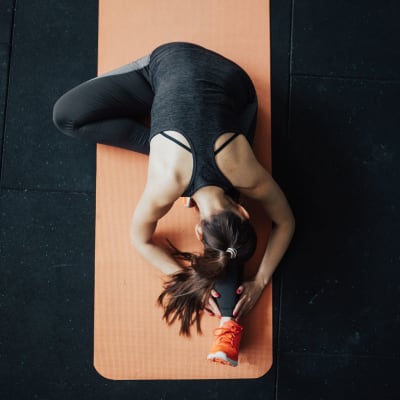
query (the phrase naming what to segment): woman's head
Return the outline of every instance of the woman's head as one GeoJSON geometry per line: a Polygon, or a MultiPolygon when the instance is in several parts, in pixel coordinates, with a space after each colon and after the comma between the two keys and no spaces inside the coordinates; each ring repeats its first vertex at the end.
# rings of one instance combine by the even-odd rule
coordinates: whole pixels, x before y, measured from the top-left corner
{"type": "Polygon", "coordinates": [[[249,221],[247,212],[242,208],[243,212],[225,211],[221,212],[201,221],[197,229],[200,238],[204,245],[205,252],[208,249],[218,250],[220,254],[227,262],[234,263],[243,263],[249,259],[253,254],[255,250],[257,240],[255,231],[249,221]],[[233,251],[226,251],[229,249],[233,249],[233,251]]]}
{"type": "Polygon", "coordinates": [[[190,261],[191,268],[183,267],[181,271],[173,275],[169,281],[165,283],[164,290],[157,301],[164,306],[164,317],[170,325],[177,319],[181,321],[181,334],[189,335],[191,325],[196,322],[197,330],[200,331],[200,313],[205,307],[211,292],[216,282],[222,275],[227,266],[236,265],[240,267],[252,256],[255,250],[257,241],[254,229],[247,218],[245,218],[239,213],[232,211],[224,211],[202,220],[196,230],[199,238],[204,245],[204,253],[199,255],[181,252],[175,249],[174,257],[190,261]]]}

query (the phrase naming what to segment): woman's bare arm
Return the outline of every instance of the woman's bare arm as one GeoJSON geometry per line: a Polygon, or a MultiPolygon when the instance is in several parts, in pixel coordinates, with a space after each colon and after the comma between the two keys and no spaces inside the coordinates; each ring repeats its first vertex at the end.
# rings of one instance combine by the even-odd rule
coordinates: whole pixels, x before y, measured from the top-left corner
{"type": "Polygon", "coordinates": [[[270,280],[274,272],[285,253],[289,245],[295,230],[295,220],[293,214],[285,196],[280,188],[269,174],[265,171],[263,180],[250,195],[253,198],[260,201],[266,213],[269,217],[273,224],[266,249],[259,268],[255,278],[261,285],[266,286],[270,280]]]}
{"type": "Polygon", "coordinates": [[[260,202],[273,225],[263,257],[258,270],[255,276],[251,281],[245,282],[239,289],[242,295],[234,311],[235,315],[239,317],[248,312],[255,304],[265,287],[270,281],[274,272],[285,253],[290,243],[294,233],[295,227],[295,220],[292,211],[284,194],[278,185],[272,177],[258,162],[255,157],[250,155],[247,161],[247,169],[249,176],[244,178],[243,182],[252,182],[246,187],[242,186],[241,192],[247,196],[260,202]]]}
{"type": "Polygon", "coordinates": [[[155,244],[153,240],[153,235],[156,229],[158,220],[168,212],[173,205],[173,201],[162,201],[154,196],[152,189],[146,188],[135,210],[131,226],[131,242],[140,254],[151,264],[165,274],[172,274],[180,270],[179,265],[172,256],[160,247],[155,244]]]}

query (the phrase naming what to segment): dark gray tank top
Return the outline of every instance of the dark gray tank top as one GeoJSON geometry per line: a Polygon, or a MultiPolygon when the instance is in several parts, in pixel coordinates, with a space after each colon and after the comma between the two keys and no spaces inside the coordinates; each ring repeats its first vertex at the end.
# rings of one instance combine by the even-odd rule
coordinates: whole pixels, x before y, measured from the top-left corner
{"type": "Polygon", "coordinates": [[[151,113],[151,124],[150,141],[156,134],[162,134],[192,153],[193,161],[193,167],[192,176],[189,184],[182,196],[191,196],[203,186],[219,186],[232,198],[237,199],[239,195],[237,191],[219,169],[215,160],[215,155],[239,134],[244,134],[251,144],[252,133],[244,132],[240,125],[239,116],[249,102],[254,101],[255,95],[255,89],[248,75],[237,64],[214,52],[194,44],[181,42],[163,44],[151,53],[149,67],[149,75],[154,93],[154,98],[151,113]],[[182,134],[190,144],[190,148],[175,140],[163,132],[169,130],[176,131],[182,134]],[[214,151],[215,142],[220,135],[227,132],[232,132],[236,134],[218,149],[214,151]]]}

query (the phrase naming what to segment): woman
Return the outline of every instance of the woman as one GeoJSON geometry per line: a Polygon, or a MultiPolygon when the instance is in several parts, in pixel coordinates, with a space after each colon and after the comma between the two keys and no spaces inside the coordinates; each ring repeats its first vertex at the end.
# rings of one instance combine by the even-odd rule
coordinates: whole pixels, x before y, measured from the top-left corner
{"type": "Polygon", "coordinates": [[[142,256],[168,276],[158,302],[164,307],[164,317],[169,324],[180,319],[182,334],[188,334],[194,322],[200,332],[200,313],[204,309],[221,318],[219,328],[215,330],[216,339],[207,359],[236,367],[242,328],[238,321],[254,306],[286,250],[294,232],[294,218],[284,195],[273,179],[257,161],[251,148],[256,123],[257,101],[255,89],[248,75],[237,64],[214,52],[192,43],[174,42],[159,46],[150,54],[132,63],[82,84],[63,95],[54,106],[54,123],[62,132],[96,142],[120,147],[149,155],[147,183],[134,214],[131,233],[133,244],[142,256]],[[204,246],[203,254],[184,253],[171,246],[172,251],[165,251],[152,240],[158,220],[164,216],[179,197],[187,197],[189,206],[197,205],[200,221],[194,231],[204,246]],[[256,275],[250,280],[242,282],[241,275],[244,263],[252,256],[256,246],[256,237],[245,208],[238,203],[240,194],[259,201],[274,224],[266,250],[256,275]],[[189,262],[191,269],[181,265],[180,259],[189,262]],[[150,128],[145,121],[150,113],[151,117],[150,128]]]}

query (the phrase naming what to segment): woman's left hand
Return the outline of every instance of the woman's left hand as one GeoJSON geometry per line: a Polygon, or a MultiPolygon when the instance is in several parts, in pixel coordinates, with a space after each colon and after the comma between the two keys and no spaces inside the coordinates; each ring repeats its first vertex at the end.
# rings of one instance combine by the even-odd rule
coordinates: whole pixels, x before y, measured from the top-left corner
{"type": "Polygon", "coordinates": [[[240,294],[240,298],[235,307],[233,311],[233,316],[238,320],[250,311],[255,305],[261,295],[263,291],[265,286],[257,280],[250,280],[242,283],[237,290],[237,294],[240,294]]]}

